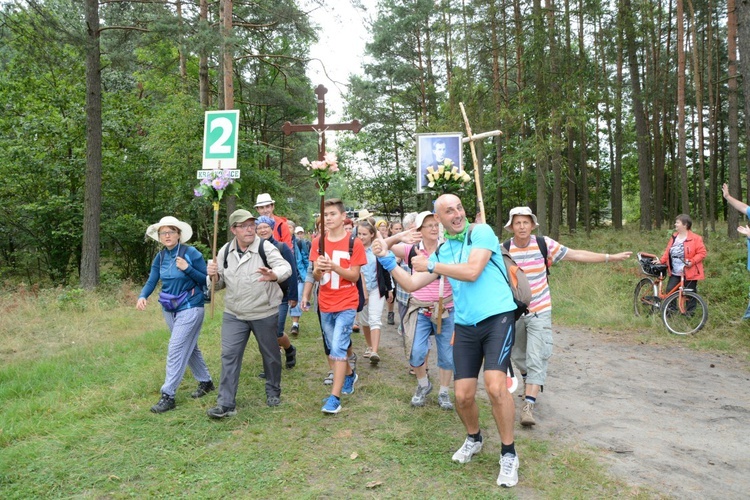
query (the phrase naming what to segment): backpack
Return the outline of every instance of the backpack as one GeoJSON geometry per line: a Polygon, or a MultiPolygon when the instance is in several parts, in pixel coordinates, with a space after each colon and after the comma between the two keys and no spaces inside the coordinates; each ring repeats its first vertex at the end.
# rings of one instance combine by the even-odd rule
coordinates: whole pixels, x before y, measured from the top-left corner
{"type": "MultiPolygon", "coordinates": [[[[550,264],[548,258],[548,251],[545,238],[540,235],[536,235],[535,237],[544,261],[547,275],[548,277],[550,274],[550,264]]],[[[508,240],[504,241],[502,245],[506,250],[510,251],[510,244],[511,242],[509,238],[508,240]]]]}
{"type": "MultiPolygon", "coordinates": [[[[357,312],[361,312],[364,308],[365,300],[364,290],[362,282],[362,278],[361,273],[356,283],[358,294],[358,301],[357,312]]],[[[353,252],[354,242],[356,237],[355,233],[351,233],[349,240],[349,255],[351,259],[353,252]]]]}
{"type": "MultiPolygon", "coordinates": [[[[200,285],[196,285],[191,291],[190,295],[192,295],[195,288],[199,287],[204,295],[204,303],[210,303],[211,299],[210,288],[204,283],[200,285]]],[[[178,247],[177,256],[185,259],[185,256],[189,247],[180,243],[178,247]]],[[[160,257],[159,267],[161,268],[164,256],[167,250],[166,251],[166,247],[159,252],[159,259],[160,257]]],[[[192,264],[189,259],[188,262],[192,264]]]]}
{"type": "MultiPolygon", "coordinates": [[[[501,253],[506,272],[502,272],[502,270],[491,256],[490,261],[500,269],[501,273],[511,289],[516,309],[513,313],[517,321],[520,317],[529,312],[528,306],[531,302],[532,294],[529,281],[524,272],[515,262],[506,248],[501,244],[501,253]]],[[[475,224],[470,224],[467,235],[467,244],[471,246],[471,234],[475,224]]],[[[437,256],[439,253],[442,242],[435,251],[437,256]]]]}
{"type": "MultiPolygon", "coordinates": [[[[264,247],[264,244],[267,240],[260,238],[260,242],[258,252],[265,267],[270,268],[266,255],[264,247]]],[[[289,288],[289,280],[288,276],[285,280],[276,282],[279,286],[284,296],[286,296],[289,288]]],[[[230,244],[225,245],[223,264],[226,270],[228,266],[227,260],[230,244]]],[[[274,244],[283,258],[282,247],[284,243],[277,241],[274,244]]],[[[296,263],[288,263],[291,265],[296,265],[296,263]]]]}

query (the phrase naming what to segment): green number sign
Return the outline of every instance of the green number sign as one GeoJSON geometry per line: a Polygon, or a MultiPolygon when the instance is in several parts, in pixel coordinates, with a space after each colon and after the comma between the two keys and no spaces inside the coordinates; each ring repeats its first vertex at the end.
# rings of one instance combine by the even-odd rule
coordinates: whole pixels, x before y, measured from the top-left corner
{"type": "Polygon", "coordinates": [[[239,110],[229,110],[227,111],[209,111],[205,112],[204,133],[203,160],[202,169],[235,169],[237,165],[237,155],[239,110]]]}

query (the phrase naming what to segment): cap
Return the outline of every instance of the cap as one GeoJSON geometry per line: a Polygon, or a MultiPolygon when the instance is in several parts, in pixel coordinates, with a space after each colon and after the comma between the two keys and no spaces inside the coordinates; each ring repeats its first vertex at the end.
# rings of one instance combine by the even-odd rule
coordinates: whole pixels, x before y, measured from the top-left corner
{"type": "Polygon", "coordinates": [[[428,211],[424,211],[419,213],[416,217],[415,222],[415,227],[416,229],[420,229],[426,217],[436,215],[432,212],[428,211]]]}
{"type": "Polygon", "coordinates": [[[255,216],[251,215],[253,214],[247,210],[242,209],[238,209],[231,214],[229,218],[229,223],[230,227],[243,222],[247,220],[251,219],[255,220],[255,216]]]}

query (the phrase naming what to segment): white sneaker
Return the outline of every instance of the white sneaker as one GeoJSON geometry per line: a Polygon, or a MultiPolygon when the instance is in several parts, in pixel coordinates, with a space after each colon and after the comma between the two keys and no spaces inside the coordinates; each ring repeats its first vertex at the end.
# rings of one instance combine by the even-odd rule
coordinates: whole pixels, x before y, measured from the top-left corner
{"type": "Polygon", "coordinates": [[[497,486],[508,487],[514,487],[518,482],[518,477],[519,459],[517,454],[513,455],[509,453],[505,453],[500,460],[500,470],[497,482],[497,486]]]}
{"type": "Polygon", "coordinates": [[[473,438],[467,437],[461,448],[453,454],[452,460],[464,464],[470,462],[473,456],[481,451],[483,445],[483,441],[475,441],[473,438]]]}

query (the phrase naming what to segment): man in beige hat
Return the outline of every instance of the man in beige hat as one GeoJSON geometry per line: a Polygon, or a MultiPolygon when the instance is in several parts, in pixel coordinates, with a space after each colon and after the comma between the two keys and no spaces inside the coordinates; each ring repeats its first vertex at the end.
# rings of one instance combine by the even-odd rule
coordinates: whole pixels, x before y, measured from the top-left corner
{"type": "Polygon", "coordinates": [[[525,399],[521,414],[521,425],[528,427],[536,424],[533,414],[534,406],[539,393],[545,383],[549,359],[552,354],[553,338],[551,326],[551,297],[547,275],[550,266],[563,260],[587,263],[605,263],[625,260],[631,256],[631,252],[623,252],[615,254],[601,253],[571,249],[546,236],[532,236],[532,231],[538,227],[537,218],[529,207],[516,207],[511,210],[505,229],[513,233],[513,237],[503,243],[517,264],[525,273],[531,286],[532,298],[528,313],[516,321],[516,335],[511,358],[520,371],[525,382],[525,399]]]}
{"type": "Polygon", "coordinates": [[[274,239],[287,245],[290,249],[294,250],[292,240],[292,234],[289,228],[287,218],[275,215],[274,216],[275,202],[269,193],[262,193],[257,196],[254,208],[256,208],[261,216],[266,216],[271,217],[275,220],[274,235],[274,239]]]}
{"type": "Polygon", "coordinates": [[[208,277],[217,278],[216,290],[226,288],[221,335],[222,351],[222,367],[217,406],[206,411],[210,417],[217,419],[236,415],[236,398],[243,355],[251,333],[255,335],[262,358],[266,381],[265,385],[267,405],[272,407],[280,404],[281,359],[277,339],[278,315],[283,293],[276,281],[282,281],[291,275],[291,265],[284,259],[275,245],[256,236],[256,219],[248,210],[238,209],[229,216],[230,230],[235,237],[217,252],[217,262],[212,261],[207,265],[208,277]],[[261,241],[270,268],[266,267],[259,252],[261,241]]]}

